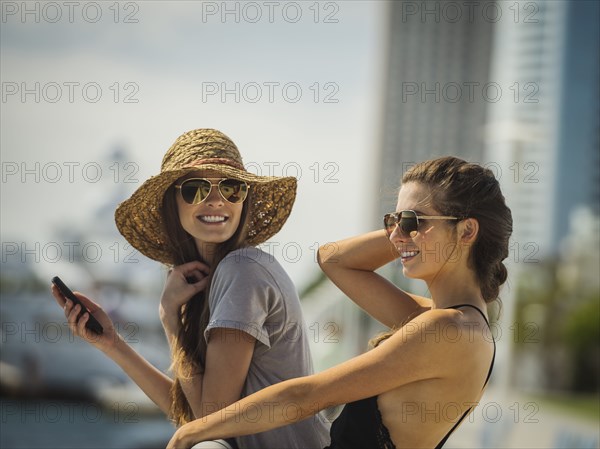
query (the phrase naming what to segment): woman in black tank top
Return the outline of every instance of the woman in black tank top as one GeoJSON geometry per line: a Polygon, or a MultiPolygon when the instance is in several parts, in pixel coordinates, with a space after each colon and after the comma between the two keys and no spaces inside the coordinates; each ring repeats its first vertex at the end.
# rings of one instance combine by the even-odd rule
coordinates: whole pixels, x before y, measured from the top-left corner
{"type": "Polygon", "coordinates": [[[319,253],[319,264],[331,280],[351,299],[391,330],[372,341],[373,349],[344,363],[314,375],[290,380],[266,388],[216,413],[182,426],[169,443],[169,448],[185,448],[204,440],[258,433],[305,419],[330,406],[347,404],[332,425],[330,449],[388,449],[406,447],[442,447],[448,437],[470,412],[479,399],[492,371],[495,349],[485,311],[487,303],[497,300],[500,286],[506,281],[507,272],[502,262],[508,255],[508,241],[512,231],[512,216],[491,170],[453,157],[444,157],[415,165],[404,174],[395,212],[384,215],[384,231],[376,231],[323,246],[319,253]],[[395,260],[401,264],[404,276],[425,281],[431,297],[427,298],[404,292],[374,271],[395,260]],[[430,412],[452,404],[456,406],[455,416],[430,412]]]}

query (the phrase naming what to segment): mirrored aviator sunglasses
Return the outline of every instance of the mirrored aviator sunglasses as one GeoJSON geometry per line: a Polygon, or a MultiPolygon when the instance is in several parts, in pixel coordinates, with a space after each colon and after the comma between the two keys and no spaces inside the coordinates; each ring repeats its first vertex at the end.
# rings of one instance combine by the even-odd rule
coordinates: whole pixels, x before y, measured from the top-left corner
{"type": "Polygon", "coordinates": [[[384,228],[389,238],[394,231],[397,224],[403,237],[415,237],[419,229],[420,220],[459,220],[459,217],[447,216],[441,216],[417,215],[416,211],[408,210],[398,212],[390,213],[384,215],[384,228]]]}
{"type": "Polygon", "coordinates": [[[181,196],[186,203],[191,204],[198,204],[204,201],[210,194],[213,186],[217,186],[219,193],[223,199],[231,203],[241,203],[246,199],[249,187],[245,181],[225,178],[221,180],[217,183],[213,183],[209,180],[204,178],[190,178],[175,186],[180,192],[181,196]]]}

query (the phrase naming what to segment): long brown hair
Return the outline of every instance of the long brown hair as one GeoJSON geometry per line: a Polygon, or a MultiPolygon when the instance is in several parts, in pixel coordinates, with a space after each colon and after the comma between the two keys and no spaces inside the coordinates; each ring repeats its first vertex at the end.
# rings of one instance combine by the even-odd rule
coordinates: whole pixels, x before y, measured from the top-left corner
{"type": "MultiPolygon", "coordinates": [[[[431,205],[443,215],[477,219],[479,223],[479,230],[476,240],[469,253],[467,264],[474,271],[482,296],[488,304],[498,299],[500,287],[507,279],[508,273],[503,261],[509,254],[509,239],[512,233],[512,214],[506,203],[499,184],[492,171],[477,164],[467,162],[461,159],[449,156],[422,162],[411,167],[403,176],[402,183],[415,182],[427,186],[431,192],[431,205]]],[[[390,336],[397,328],[371,340],[370,345],[374,347],[390,336]]]]}
{"type": "MultiPolygon", "coordinates": [[[[180,379],[189,379],[197,374],[202,374],[205,368],[207,344],[204,336],[204,332],[209,323],[210,313],[208,299],[210,291],[210,284],[217,266],[229,252],[244,246],[246,240],[247,226],[251,216],[252,192],[250,187],[246,200],[244,201],[239,225],[232,237],[216,246],[208,276],[208,285],[205,290],[194,295],[182,308],[179,315],[181,325],[174,345],[171,369],[174,375],[174,380],[171,390],[171,405],[169,417],[178,426],[196,419],[181,387],[180,379]]],[[[167,189],[163,198],[163,208],[162,212],[169,241],[176,255],[175,266],[196,260],[205,263],[198,251],[193,237],[185,231],[181,225],[176,201],[174,184],[167,189]]]]}

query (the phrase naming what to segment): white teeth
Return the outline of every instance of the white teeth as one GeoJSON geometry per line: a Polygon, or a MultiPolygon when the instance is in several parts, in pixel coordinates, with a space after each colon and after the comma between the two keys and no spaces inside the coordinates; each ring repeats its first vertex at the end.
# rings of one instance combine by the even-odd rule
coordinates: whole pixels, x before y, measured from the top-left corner
{"type": "Polygon", "coordinates": [[[200,216],[200,218],[202,221],[214,223],[222,222],[226,220],[226,217],[222,216],[200,216]]]}
{"type": "Polygon", "coordinates": [[[401,257],[411,257],[415,256],[420,252],[418,251],[404,251],[406,252],[401,252],[401,257]]]}

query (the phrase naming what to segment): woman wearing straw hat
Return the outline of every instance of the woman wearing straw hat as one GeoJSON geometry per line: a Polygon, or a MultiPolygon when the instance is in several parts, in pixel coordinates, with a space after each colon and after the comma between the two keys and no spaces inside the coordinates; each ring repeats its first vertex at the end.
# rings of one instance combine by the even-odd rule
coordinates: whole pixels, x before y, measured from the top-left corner
{"type": "Polygon", "coordinates": [[[325,407],[346,403],[340,415],[332,424],[330,449],[440,448],[478,402],[491,373],[495,354],[495,346],[485,311],[487,303],[497,300],[500,286],[507,280],[507,271],[502,261],[508,256],[508,244],[512,229],[512,218],[497,181],[490,170],[453,157],[447,157],[416,164],[404,174],[395,212],[384,215],[384,229],[344,240],[323,247],[319,253],[321,266],[330,279],[361,307],[392,330],[373,341],[374,348],[364,354],[317,374],[272,385],[218,412],[179,427],[167,448],[185,449],[202,439],[253,433],[304,420],[325,407]],[[425,280],[432,298],[408,294],[374,272],[395,259],[400,259],[404,276],[425,280]]]}
{"type": "MultiPolygon", "coordinates": [[[[78,295],[105,330],[101,336],[94,334],[85,327],[87,314],[78,319],[79,308],[68,301],[53,287],[52,291],[58,303],[63,306],[71,329],[115,361],[178,426],[200,418],[272,384],[312,373],[312,362],[297,293],[289,277],[273,257],[254,247],[277,234],[289,216],[296,195],[296,178],[262,177],[246,171],[237,147],[227,136],[217,130],[199,129],[182,134],[164,156],[160,174],[149,179],[116,209],[115,218],[119,231],[141,253],[170,267],[160,302],[159,313],[171,350],[174,381],[152,366],[132,349],[116,332],[110,318],[96,303],[82,295],[78,295]]],[[[321,418],[266,432],[236,439],[240,448],[302,448],[323,447],[328,441],[327,429],[321,418]]],[[[202,443],[204,447],[228,447],[224,441],[202,443]]]]}

